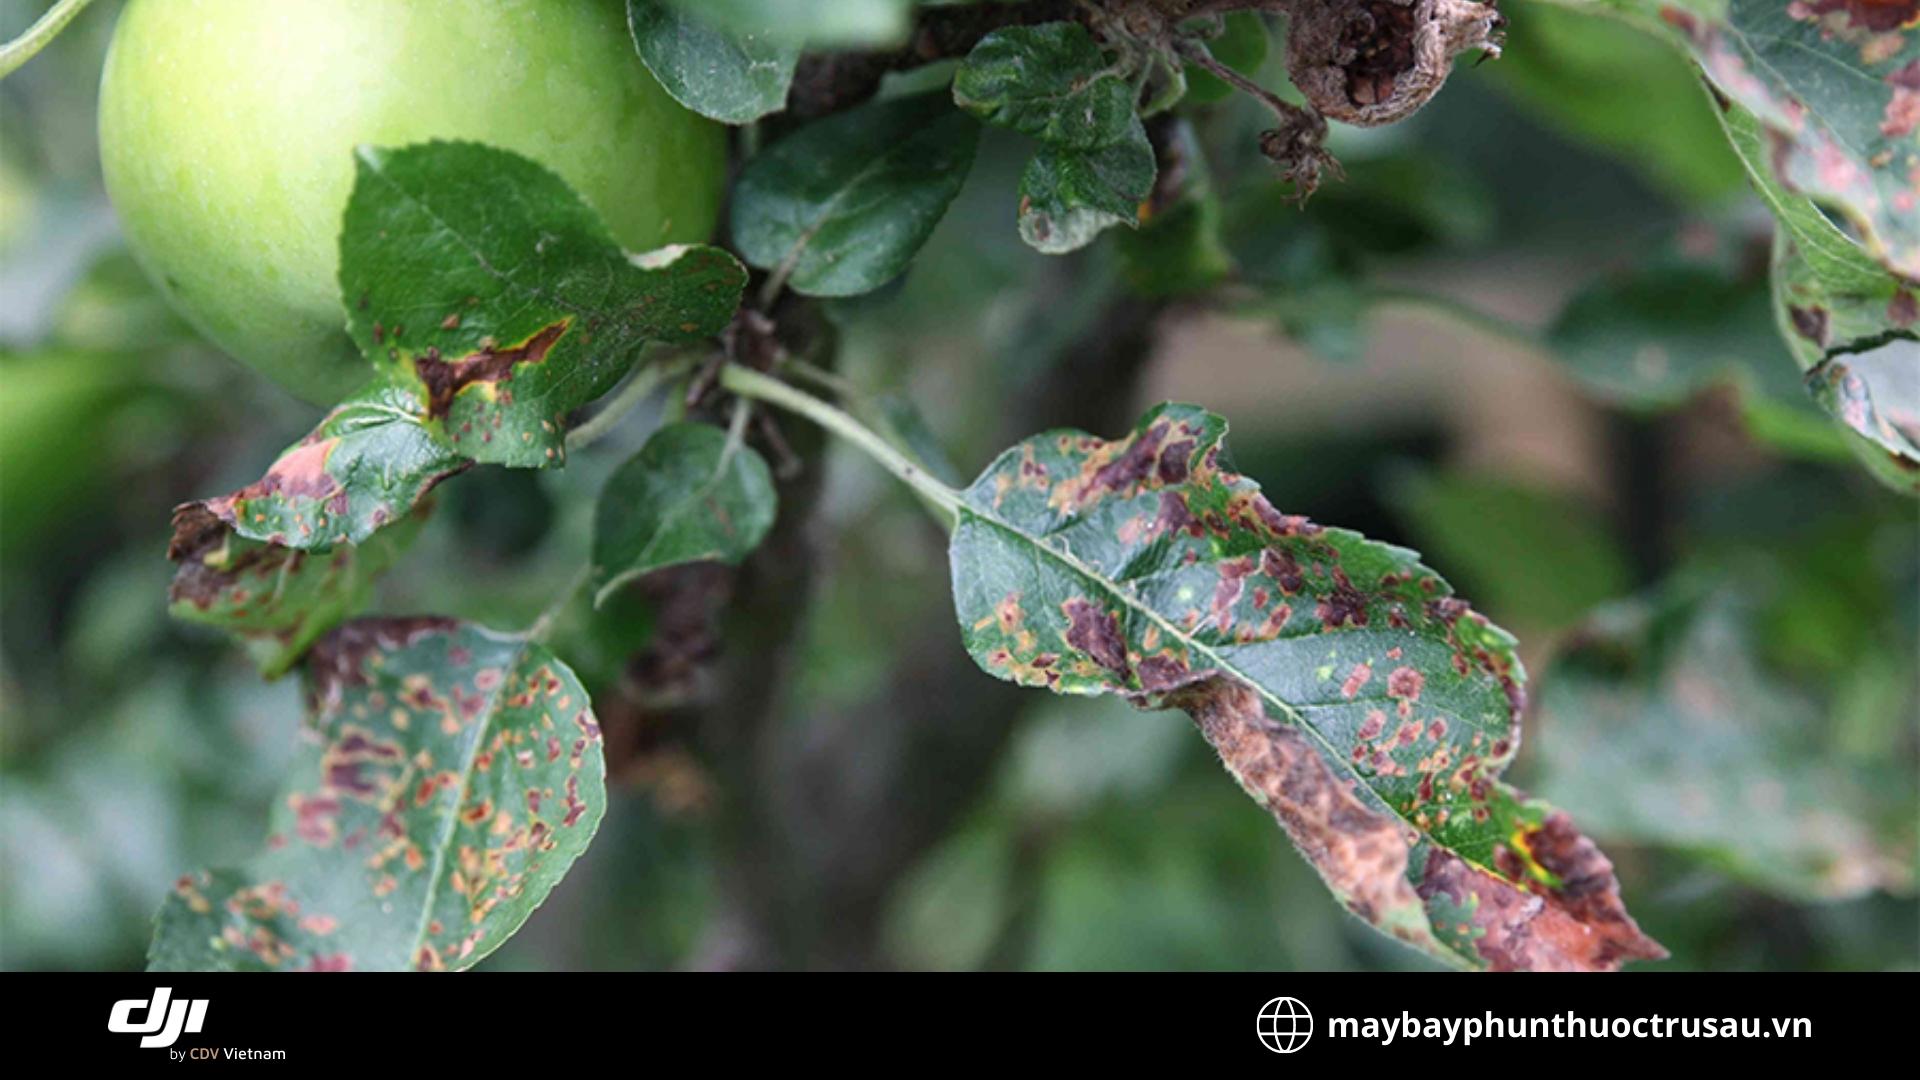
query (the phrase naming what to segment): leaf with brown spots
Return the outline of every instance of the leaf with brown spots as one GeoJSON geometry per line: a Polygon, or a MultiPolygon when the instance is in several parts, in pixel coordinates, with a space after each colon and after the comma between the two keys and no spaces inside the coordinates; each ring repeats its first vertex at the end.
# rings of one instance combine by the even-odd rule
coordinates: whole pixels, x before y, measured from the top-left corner
{"type": "Polygon", "coordinates": [[[628,371],[646,342],[689,342],[712,336],[729,324],[747,278],[737,259],[708,246],[674,247],[635,257],[623,251],[599,216],[560,177],[518,154],[473,143],[434,142],[395,149],[362,148],[341,235],[341,291],[347,302],[350,333],[377,371],[411,397],[409,412],[442,446],[479,462],[543,468],[562,463],[567,414],[605,393],[628,371]]]}
{"type": "Polygon", "coordinates": [[[1910,280],[1920,280],[1920,0],[1598,0],[1581,7],[1615,14],[1667,35],[1691,52],[1719,94],[1758,117],[1768,140],[1767,171],[1789,190],[1809,196],[1843,214],[1865,239],[1868,251],[1881,265],[1910,280]]]}
{"type": "Polygon", "coordinates": [[[403,387],[377,382],[333,410],[314,431],[281,455],[260,480],[228,495],[187,504],[175,510],[174,557],[214,522],[247,539],[302,550],[318,550],[365,542],[379,530],[408,516],[440,481],[471,466],[471,460],[445,447],[422,425],[410,406],[411,394],[403,387]]]}
{"type": "Polygon", "coordinates": [[[416,537],[425,515],[415,515],[359,544],[309,551],[239,537],[217,519],[189,508],[176,524],[182,529],[170,554],[179,565],[169,592],[169,612],[176,618],[225,630],[239,639],[266,679],[277,678],[291,668],[320,636],[367,604],[373,579],[391,567],[416,537]]]}
{"type": "Polygon", "coordinates": [[[1271,811],[1344,904],[1379,929],[1455,966],[1611,970],[1626,960],[1665,955],[1627,916],[1606,859],[1556,812],[1497,779],[1517,748],[1524,678],[1511,637],[1475,612],[1411,552],[1281,513],[1226,463],[1223,419],[1193,406],[1164,405],[1148,413],[1128,437],[1108,442],[1073,430],[1042,434],[1008,450],[964,493],[951,553],[956,608],[967,649],[984,670],[1003,679],[1065,693],[1117,693],[1146,708],[1177,707],[1190,714],[1244,788],[1271,811]]]}
{"type": "Polygon", "coordinates": [[[469,968],[495,949],[531,915],[591,840],[606,806],[601,735],[585,691],[573,673],[541,645],[446,619],[365,619],[337,628],[313,649],[306,665],[309,717],[287,785],[274,809],[267,848],[241,869],[183,876],[161,907],[149,956],[151,970],[436,970],[469,968]]]}

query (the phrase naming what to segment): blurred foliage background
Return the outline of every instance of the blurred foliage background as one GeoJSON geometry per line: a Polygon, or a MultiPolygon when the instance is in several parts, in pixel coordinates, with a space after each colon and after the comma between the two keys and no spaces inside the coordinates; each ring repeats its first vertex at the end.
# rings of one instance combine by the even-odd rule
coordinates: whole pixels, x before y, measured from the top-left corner
{"type": "MultiPolygon", "coordinates": [[[[1920,519],[1862,472],[1808,403],[1771,319],[1765,281],[1769,229],[1689,67],[1662,45],[1625,27],[1530,3],[1514,5],[1506,58],[1464,71],[1412,122],[1333,137],[1349,175],[1295,211],[1253,148],[1262,116],[1241,98],[1191,113],[1223,249],[1199,249],[1233,280],[1205,298],[1168,294],[1169,219],[1063,260],[1035,254],[1017,239],[1008,198],[1024,149],[989,133],[968,189],[903,284],[830,310],[843,338],[842,373],[899,412],[919,402],[927,439],[968,476],[1011,437],[1078,419],[1056,403],[1108,399],[1120,417],[1163,397],[1198,401],[1230,416],[1237,462],[1281,508],[1415,548],[1524,642],[1534,692],[1516,781],[1567,808],[1616,860],[1629,907],[1683,969],[1920,967],[1920,908],[1915,901],[1920,519]]],[[[714,760],[698,716],[628,704],[637,662],[676,622],[641,590],[608,613],[570,615],[553,642],[592,687],[608,729],[614,798],[600,841],[493,967],[1410,968],[1428,963],[1347,917],[1179,715],[1007,692],[970,667],[953,628],[940,538],[914,504],[860,460],[813,460],[826,486],[804,536],[816,560],[796,665],[747,765],[714,760]]],[[[170,507],[243,484],[316,416],[205,346],[157,300],[118,243],[94,158],[94,88],[116,4],[101,3],[0,92],[0,962],[11,969],[138,967],[153,911],[178,874],[254,851],[300,715],[296,680],[262,685],[237,649],[165,617],[170,507]]],[[[635,422],[560,472],[477,471],[445,487],[425,537],[378,591],[381,612],[437,611],[508,627],[532,619],[585,555],[592,494],[647,432],[635,422]]],[[[725,635],[717,678],[751,679],[760,641],[725,635]]],[[[18,33],[42,5],[0,0],[0,37],[18,33]]]]}

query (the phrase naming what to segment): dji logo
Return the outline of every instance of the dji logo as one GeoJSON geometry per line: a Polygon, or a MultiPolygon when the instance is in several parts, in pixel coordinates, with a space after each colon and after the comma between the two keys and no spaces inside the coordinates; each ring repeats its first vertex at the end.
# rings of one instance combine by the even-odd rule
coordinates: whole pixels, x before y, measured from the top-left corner
{"type": "Polygon", "coordinates": [[[144,1048],[162,1048],[171,1046],[182,1033],[201,1033],[209,1000],[179,1000],[170,1002],[172,988],[162,987],[154,991],[151,1001],[144,999],[127,999],[116,1002],[111,1011],[108,1028],[111,1032],[143,1035],[139,1045],[144,1048]],[[149,1010],[143,1022],[135,1023],[131,1018],[133,1011],[143,1008],[149,1010]]]}

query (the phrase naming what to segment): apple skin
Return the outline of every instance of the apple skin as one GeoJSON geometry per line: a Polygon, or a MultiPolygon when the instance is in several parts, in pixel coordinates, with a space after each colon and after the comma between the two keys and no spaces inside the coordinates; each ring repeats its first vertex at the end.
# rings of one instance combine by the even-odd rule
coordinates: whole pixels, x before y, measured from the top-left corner
{"type": "Polygon", "coordinates": [[[309,402],[333,403],[365,381],[370,371],[348,340],[338,286],[338,235],[359,144],[397,146],[438,138],[476,141],[519,152],[555,170],[600,213],[623,246],[635,251],[708,239],[716,220],[725,170],[724,129],[681,108],[646,72],[627,33],[623,0],[131,0],[117,26],[102,80],[99,133],[106,185],[134,255],[177,309],[213,342],[309,402]]]}

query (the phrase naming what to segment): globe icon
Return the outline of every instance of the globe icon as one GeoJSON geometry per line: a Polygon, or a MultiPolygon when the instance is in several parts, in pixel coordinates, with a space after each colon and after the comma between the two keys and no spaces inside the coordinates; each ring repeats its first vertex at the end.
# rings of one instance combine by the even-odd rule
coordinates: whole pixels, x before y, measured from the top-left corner
{"type": "Polygon", "coordinates": [[[1263,1005],[1257,1018],[1257,1032],[1262,1044],[1275,1053],[1292,1053],[1307,1044],[1313,1032],[1313,1018],[1306,1006],[1293,997],[1275,997],[1263,1005]]]}

